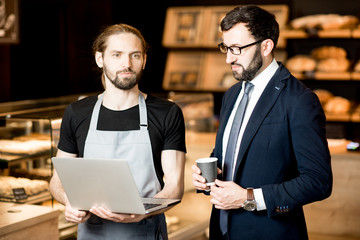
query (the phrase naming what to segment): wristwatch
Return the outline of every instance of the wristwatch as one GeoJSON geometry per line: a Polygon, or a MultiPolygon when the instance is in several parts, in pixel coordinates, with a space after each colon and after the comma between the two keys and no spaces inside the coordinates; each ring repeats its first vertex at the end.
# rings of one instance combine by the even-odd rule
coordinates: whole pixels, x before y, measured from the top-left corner
{"type": "Polygon", "coordinates": [[[253,188],[247,188],[247,200],[243,203],[242,208],[243,206],[244,210],[248,211],[252,211],[256,210],[256,203],[254,195],[253,188]]]}

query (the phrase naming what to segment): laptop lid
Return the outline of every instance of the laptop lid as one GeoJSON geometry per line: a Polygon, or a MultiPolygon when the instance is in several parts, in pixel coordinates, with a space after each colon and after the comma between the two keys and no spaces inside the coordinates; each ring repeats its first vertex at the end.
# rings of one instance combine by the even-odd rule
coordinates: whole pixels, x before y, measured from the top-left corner
{"type": "Polygon", "coordinates": [[[142,199],[139,193],[129,166],[127,161],[122,159],[99,159],[69,158],[53,157],[52,161],[62,184],[65,192],[72,207],[81,210],[88,210],[94,206],[101,206],[107,208],[113,212],[135,214],[146,214],[169,206],[180,202],[180,199],[163,199],[151,198],[142,199]],[[152,208],[146,210],[143,202],[151,203],[152,208]]]}

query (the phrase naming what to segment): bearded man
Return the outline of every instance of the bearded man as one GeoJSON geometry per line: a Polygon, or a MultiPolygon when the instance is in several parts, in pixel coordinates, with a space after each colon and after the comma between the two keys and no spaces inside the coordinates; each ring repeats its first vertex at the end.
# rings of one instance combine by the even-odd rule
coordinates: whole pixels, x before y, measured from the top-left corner
{"type": "Polygon", "coordinates": [[[234,77],[240,81],[225,93],[220,114],[220,122],[214,149],[211,155],[218,158],[218,178],[211,187],[207,186],[199,168],[193,164],[193,184],[200,191],[210,192],[213,209],[210,222],[210,240],[228,239],[235,240],[286,240],[303,240],[308,238],[304,214],[302,206],[306,204],[324,199],[330,196],[332,189],[332,173],[325,126],[326,122],[324,112],[316,95],[299,81],[279,62],[274,59],[274,52],[279,36],[279,27],[274,15],[256,6],[249,5],[235,8],[227,14],[220,23],[224,41],[219,44],[220,51],[226,55],[226,62],[231,65],[234,77]]]}

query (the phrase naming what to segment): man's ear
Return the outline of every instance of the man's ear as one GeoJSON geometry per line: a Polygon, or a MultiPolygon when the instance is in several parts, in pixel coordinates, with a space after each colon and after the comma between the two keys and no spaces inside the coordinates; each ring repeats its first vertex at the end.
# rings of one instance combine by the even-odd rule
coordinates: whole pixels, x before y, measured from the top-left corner
{"type": "Polygon", "coordinates": [[[270,55],[270,53],[271,55],[274,47],[274,43],[271,39],[267,39],[263,41],[262,45],[263,53],[265,57],[270,55]]]}
{"type": "Polygon", "coordinates": [[[144,55],[144,60],[142,68],[144,71],[146,63],[147,59],[147,54],[144,55]]]}
{"type": "Polygon", "coordinates": [[[95,55],[95,60],[98,67],[101,68],[103,67],[103,54],[100,52],[96,52],[95,55]]]}

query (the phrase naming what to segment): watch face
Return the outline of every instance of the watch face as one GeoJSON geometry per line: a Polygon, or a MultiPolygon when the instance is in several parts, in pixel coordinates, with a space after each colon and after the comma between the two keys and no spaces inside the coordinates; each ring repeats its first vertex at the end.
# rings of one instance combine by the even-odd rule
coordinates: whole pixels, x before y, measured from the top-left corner
{"type": "Polygon", "coordinates": [[[256,205],[255,201],[246,201],[244,204],[243,208],[247,211],[254,211],[256,209],[256,205]]]}

